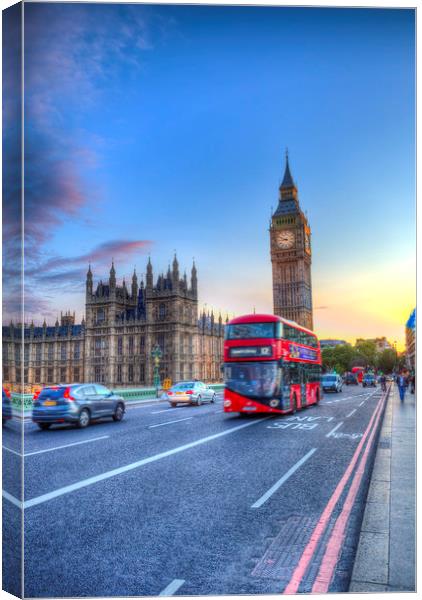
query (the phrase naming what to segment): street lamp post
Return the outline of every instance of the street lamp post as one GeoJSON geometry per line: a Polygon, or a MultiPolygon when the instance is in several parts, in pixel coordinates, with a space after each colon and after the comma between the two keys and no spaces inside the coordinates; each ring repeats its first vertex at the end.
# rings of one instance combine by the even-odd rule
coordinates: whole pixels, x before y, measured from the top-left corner
{"type": "Polygon", "coordinates": [[[153,385],[156,389],[156,394],[158,398],[158,393],[161,386],[160,375],[159,371],[160,361],[162,356],[162,352],[159,345],[157,343],[152,351],[151,355],[153,359],[154,363],[153,374],[153,385]]]}

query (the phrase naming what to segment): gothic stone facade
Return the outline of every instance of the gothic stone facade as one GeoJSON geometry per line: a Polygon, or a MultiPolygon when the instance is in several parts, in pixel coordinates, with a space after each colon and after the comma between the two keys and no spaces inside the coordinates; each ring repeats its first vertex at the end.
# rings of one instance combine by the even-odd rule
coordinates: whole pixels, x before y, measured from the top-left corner
{"type": "Polygon", "coordinates": [[[129,290],[124,282],[117,286],[115,269],[112,264],[108,283],[100,281],[94,290],[92,273],[89,267],[86,282],[86,317],[81,324],[75,324],[74,315],[66,314],[52,327],[45,325],[36,328],[33,324],[24,327],[23,358],[21,354],[21,326],[3,327],[3,381],[15,385],[23,379],[28,386],[52,384],[59,382],[88,381],[101,382],[112,387],[133,387],[153,384],[153,369],[152,350],[159,344],[162,354],[160,369],[161,380],[168,377],[173,381],[195,378],[208,382],[221,380],[220,366],[222,361],[224,328],[221,316],[217,319],[204,313],[198,318],[198,289],[196,268],[193,266],[189,285],[186,276],[180,277],[176,256],[166,275],[160,275],[154,284],[152,264],[148,260],[146,282],[139,285],[135,272],[129,290]]]}
{"type": "Polygon", "coordinates": [[[311,274],[311,230],[307,219],[300,207],[298,197],[298,192],[291,175],[287,155],[284,177],[279,189],[279,197],[278,206],[271,219],[270,228],[270,236],[273,288],[273,301],[275,314],[296,322],[309,329],[313,329],[312,291],[311,274]]]}

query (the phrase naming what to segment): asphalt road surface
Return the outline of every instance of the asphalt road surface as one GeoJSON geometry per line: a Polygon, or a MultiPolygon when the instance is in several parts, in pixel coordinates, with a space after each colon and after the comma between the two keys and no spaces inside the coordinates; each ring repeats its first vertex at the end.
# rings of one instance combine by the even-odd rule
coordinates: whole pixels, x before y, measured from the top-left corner
{"type": "MultiPolygon", "coordinates": [[[[379,389],[349,386],[340,393],[326,393],[319,405],[283,417],[238,416],[223,413],[221,395],[215,404],[171,409],[166,402],[129,407],[121,424],[106,420],[82,430],[63,425],[42,432],[30,422],[25,424],[24,472],[25,494],[24,515],[25,597],[161,595],[195,595],[338,592],[348,589],[373,458],[377,426],[382,416],[383,398],[379,389]]],[[[18,480],[20,443],[19,424],[11,421],[3,430],[3,463],[4,473],[3,524],[5,539],[3,573],[4,587],[12,592],[19,587],[14,527],[19,526],[18,480]]]]}

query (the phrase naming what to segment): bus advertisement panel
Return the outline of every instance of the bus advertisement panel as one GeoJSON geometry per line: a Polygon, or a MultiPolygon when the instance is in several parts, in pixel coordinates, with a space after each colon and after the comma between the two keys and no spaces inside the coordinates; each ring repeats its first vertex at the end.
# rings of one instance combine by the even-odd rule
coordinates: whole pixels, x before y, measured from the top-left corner
{"type": "Polygon", "coordinates": [[[260,315],[254,314],[235,318],[228,323],[225,328],[224,359],[224,378],[225,382],[224,412],[255,413],[261,412],[285,414],[318,403],[321,397],[321,354],[318,339],[313,332],[289,320],[273,315],[260,315]]]}

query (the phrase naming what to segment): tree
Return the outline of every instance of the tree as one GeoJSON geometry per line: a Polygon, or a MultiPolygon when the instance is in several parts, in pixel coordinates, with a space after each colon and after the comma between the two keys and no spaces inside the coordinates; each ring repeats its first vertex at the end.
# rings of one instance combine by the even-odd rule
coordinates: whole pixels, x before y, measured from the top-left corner
{"type": "Polygon", "coordinates": [[[392,349],[384,349],[378,356],[377,364],[379,369],[384,373],[389,373],[393,371],[397,361],[396,352],[392,349]]]}
{"type": "Polygon", "coordinates": [[[356,359],[360,360],[362,366],[375,368],[377,361],[377,350],[375,342],[367,340],[359,343],[355,345],[356,355],[356,359]]]}

